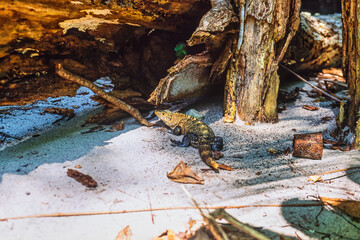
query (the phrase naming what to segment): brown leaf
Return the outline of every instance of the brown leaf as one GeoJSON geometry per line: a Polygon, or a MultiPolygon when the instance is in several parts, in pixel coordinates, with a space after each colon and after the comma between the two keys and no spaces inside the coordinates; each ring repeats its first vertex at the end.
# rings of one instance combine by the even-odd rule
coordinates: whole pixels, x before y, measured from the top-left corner
{"type": "Polygon", "coordinates": [[[157,237],[152,240],[180,240],[183,238],[178,237],[175,233],[174,231],[167,229],[166,232],[163,233],[157,237]]]}
{"type": "Polygon", "coordinates": [[[178,165],[169,173],[167,173],[167,177],[172,181],[180,183],[197,184],[204,184],[204,179],[200,177],[193,172],[190,167],[186,165],[183,161],[180,161],[178,165]]]}
{"type": "Polygon", "coordinates": [[[336,198],[332,198],[320,197],[321,201],[326,204],[330,205],[337,208],[341,210],[347,214],[353,217],[360,219],[360,202],[358,201],[344,199],[336,198]]]}
{"type": "Polygon", "coordinates": [[[131,240],[131,235],[133,235],[131,230],[128,224],[125,228],[120,231],[114,240],[131,240]]]}
{"type": "Polygon", "coordinates": [[[310,182],[311,181],[315,183],[316,182],[320,181],[321,180],[321,176],[315,175],[313,175],[308,178],[308,182],[310,182]]]}
{"type": "Polygon", "coordinates": [[[124,123],[122,120],[120,123],[112,125],[109,130],[105,131],[108,132],[112,132],[119,131],[124,129],[124,123]]]}
{"type": "Polygon", "coordinates": [[[315,106],[307,105],[303,105],[302,108],[303,108],[310,111],[314,111],[319,110],[319,108],[315,106]]]}
{"type": "Polygon", "coordinates": [[[98,185],[96,181],[89,175],[84,174],[76,170],[72,169],[68,169],[67,174],[70,177],[74,179],[82,184],[87,187],[95,188],[98,185]]]}
{"type": "Polygon", "coordinates": [[[234,169],[230,166],[229,165],[219,164],[219,168],[225,170],[232,171],[236,170],[234,169]]]}

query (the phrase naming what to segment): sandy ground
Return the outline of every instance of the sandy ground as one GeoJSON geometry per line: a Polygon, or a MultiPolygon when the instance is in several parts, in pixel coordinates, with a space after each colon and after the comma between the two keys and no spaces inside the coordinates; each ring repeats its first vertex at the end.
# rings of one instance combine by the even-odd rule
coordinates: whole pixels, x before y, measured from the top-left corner
{"type": "MultiPolygon", "coordinates": [[[[184,161],[199,175],[205,179],[205,185],[186,185],[186,187],[200,205],[205,206],[278,205],[296,202],[309,203],[319,196],[360,200],[360,172],[349,171],[323,175],[324,182],[308,183],[308,177],[315,174],[360,165],[360,154],[356,151],[342,152],[338,150],[324,149],[322,160],[303,159],[281,154],[274,155],[268,152],[268,148],[283,150],[291,146],[294,133],[323,132],[326,139],[335,126],[334,120],[326,121],[321,118],[328,116],[334,119],[336,109],[329,108],[329,103],[316,103],[302,92],[300,98],[288,105],[286,110],[279,114],[279,122],[275,124],[257,124],[251,127],[238,120],[235,124],[224,124],[222,117],[222,100],[217,97],[192,106],[206,116],[204,120],[225,142],[224,157],[218,162],[233,166],[235,171],[213,172],[201,161],[197,149],[172,147],[169,138],[178,139],[164,129],[143,127],[132,119],[125,119],[125,129],[118,132],[99,132],[80,134],[93,126],[80,127],[89,114],[78,113],[77,117],[50,128],[52,119],[35,130],[42,133],[37,137],[26,137],[26,141],[14,145],[8,144],[0,152],[0,218],[6,218],[39,214],[112,211],[184,207],[193,207],[192,203],[181,188],[181,184],[172,182],[166,176],[180,161],[184,161]],[[100,185],[95,189],[88,189],[66,175],[67,169],[81,164],[79,171],[91,175],[100,185]],[[321,107],[318,111],[311,112],[301,108],[304,103],[321,107]]],[[[0,239],[14,240],[39,239],[94,239],[113,240],[121,229],[129,225],[133,234],[132,239],[150,239],[170,228],[176,232],[187,230],[190,218],[202,222],[198,210],[185,210],[181,209],[93,216],[33,218],[0,222],[0,239]]],[[[321,207],[248,207],[226,210],[240,220],[260,229],[272,239],[279,239],[281,235],[291,239],[360,239],[360,225],[342,213],[321,207]]],[[[11,116],[1,114],[3,132],[9,129],[14,121],[11,116]]],[[[25,137],[30,127],[21,124],[17,126],[25,137]]],[[[44,117],[40,115],[36,119],[44,117]]]]}

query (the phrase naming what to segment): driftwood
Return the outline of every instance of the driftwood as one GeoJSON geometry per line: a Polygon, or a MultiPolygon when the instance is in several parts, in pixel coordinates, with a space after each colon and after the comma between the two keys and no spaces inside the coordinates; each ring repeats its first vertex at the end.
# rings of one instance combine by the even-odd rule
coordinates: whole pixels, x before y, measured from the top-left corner
{"type": "Polygon", "coordinates": [[[299,29],[291,43],[282,62],[286,65],[290,67],[297,72],[306,71],[306,70],[315,71],[331,67],[341,67],[342,38],[341,33],[342,31],[341,18],[340,14],[313,16],[309,13],[303,12],[300,15],[301,17],[299,29]]]}

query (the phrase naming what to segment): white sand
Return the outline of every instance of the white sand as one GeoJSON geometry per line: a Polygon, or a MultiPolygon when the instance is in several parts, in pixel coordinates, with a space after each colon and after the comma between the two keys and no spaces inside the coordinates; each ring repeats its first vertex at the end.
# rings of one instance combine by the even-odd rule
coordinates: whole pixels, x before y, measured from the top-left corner
{"type": "MultiPolygon", "coordinates": [[[[218,173],[201,170],[208,168],[200,159],[197,149],[172,147],[169,138],[179,138],[171,135],[164,129],[143,127],[132,119],[125,120],[125,130],[118,132],[100,132],[80,134],[91,127],[81,128],[80,126],[86,116],[77,117],[35,138],[31,138],[17,145],[6,148],[0,152],[0,218],[39,214],[107,211],[149,209],[151,203],[152,208],[185,207],[193,205],[181,188],[181,184],[171,182],[166,176],[181,160],[190,165],[193,170],[206,180],[204,185],[185,185],[200,205],[207,206],[269,204],[284,204],[295,201],[309,202],[317,196],[342,198],[360,200],[360,172],[344,176],[345,172],[324,175],[323,180],[335,178],[329,182],[311,183],[307,181],[309,175],[360,165],[358,151],[343,152],[324,149],[323,160],[315,160],[296,158],[282,154],[274,156],[266,150],[271,147],[280,150],[291,147],[294,133],[305,133],[323,131],[326,137],[335,127],[334,120],[323,123],[321,118],[328,115],[334,119],[334,110],[326,106],[330,104],[315,103],[302,93],[301,97],[292,104],[288,104],[287,109],[279,115],[279,123],[249,126],[240,121],[233,124],[223,124],[221,99],[216,98],[192,107],[205,114],[205,122],[211,126],[216,134],[223,137],[225,142],[224,157],[218,161],[236,168],[234,172],[222,171],[218,173]],[[81,172],[91,175],[100,185],[91,191],[66,175],[66,170],[77,165],[82,165],[81,172]],[[319,106],[320,110],[311,112],[301,108],[304,103],[319,106]]],[[[177,232],[186,230],[189,219],[202,220],[198,210],[170,210],[168,211],[153,211],[153,220],[150,212],[131,213],[112,215],[69,217],[37,218],[0,222],[0,239],[14,240],[39,239],[91,239],[113,240],[120,230],[129,225],[133,233],[133,239],[152,239],[169,228],[177,232]]],[[[349,217],[342,217],[325,210],[320,213],[320,207],[303,208],[259,207],[253,208],[232,209],[227,211],[240,220],[256,227],[262,227],[271,238],[279,240],[279,235],[304,239],[316,239],[322,236],[319,232],[330,234],[328,239],[344,239],[338,236],[346,236],[348,240],[360,238],[360,224],[354,222],[348,223],[349,217]]]]}

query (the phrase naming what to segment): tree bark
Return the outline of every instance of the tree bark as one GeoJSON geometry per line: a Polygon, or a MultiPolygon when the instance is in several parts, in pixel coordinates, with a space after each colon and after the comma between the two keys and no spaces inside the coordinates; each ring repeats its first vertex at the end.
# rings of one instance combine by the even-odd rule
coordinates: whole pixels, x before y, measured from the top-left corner
{"type": "Polygon", "coordinates": [[[209,4],[203,0],[135,1],[122,1],[118,5],[117,1],[81,0],[77,1],[53,0],[41,0],[36,2],[29,0],[0,0],[1,9],[0,14],[0,105],[19,104],[24,104],[40,99],[65,95],[75,95],[78,86],[62,80],[54,74],[54,66],[56,62],[60,63],[72,72],[93,81],[101,77],[110,76],[118,90],[129,87],[138,88],[147,97],[159,80],[166,75],[166,70],[171,67],[176,58],[173,48],[180,41],[185,41],[190,35],[196,26],[200,16],[209,9],[209,4]]]}
{"type": "Polygon", "coordinates": [[[344,123],[348,126],[353,130],[357,128],[355,132],[356,133],[355,146],[358,150],[360,147],[360,134],[359,127],[357,123],[359,117],[360,95],[360,38],[359,34],[360,24],[360,0],[342,0],[342,8],[343,30],[343,58],[342,65],[344,76],[346,79],[349,90],[350,100],[347,114],[346,115],[346,119],[344,123]]]}
{"type": "MultiPolygon", "coordinates": [[[[277,121],[277,96],[279,84],[279,78],[277,73],[279,60],[281,61],[299,25],[300,0],[255,0],[244,3],[245,10],[244,19],[244,31],[241,33],[241,24],[239,38],[237,44],[232,47],[235,53],[231,61],[227,76],[227,83],[235,83],[236,88],[237,106],[237,114],[241,120],[250,123],[255,121],[272,122],[277,121]]],[[[229,91],[231,95],[234,88],[234,84],[226,84],[231,86],[229,91]]],[[[238,5],[241,13],[241,0],[238,5]]]]}
{"type": "Polygon", "coordinates": [[[340,68],[342,59],[342,35],[341,14],[336,14],[329,16],[313,16],[309,13],[302,12],[300,15],[300,26],[289,47],[282,62],[296,72],[315,71],[320,71],[325,68],[336,67],[340,68]],[[338,22],[336,25],[333,23],[338,22]]]}

